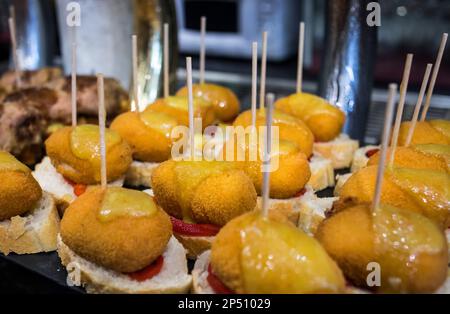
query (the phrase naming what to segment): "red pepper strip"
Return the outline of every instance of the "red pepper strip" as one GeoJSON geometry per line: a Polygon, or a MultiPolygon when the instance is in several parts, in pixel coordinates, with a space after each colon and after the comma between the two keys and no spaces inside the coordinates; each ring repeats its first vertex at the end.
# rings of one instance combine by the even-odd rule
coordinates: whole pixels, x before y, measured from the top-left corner
{"type": "Polygon", "coordinates": [[[159,274],[163,266],[164,260],[163,256],[161,255],[151,264],[143,269],[132,273],[128,273],[127,275],[132,279],[141,282],[152,278],[158,274],[159,274]]]}
{"type": "Polygon", "coordinates": [[[373,149],[372,149],[366,152],[366,157],[369,158],[378,152],[380,150],[377,148],[373,149]]]}
{"type": "Polygon", "coordinates": [[[70,180],[71,179],[64,178],[66,182],[72,186],[73,188],[74,194],[78,197],[85,193],[87,189],[87,185],[82,184],[78,184],[70,180]]]}
{"type": "Polygon", "coordinates": [[[173,229],[174,232],[180,234],[190,236],[215,236],[220,231],[220,227],[210,224],[190,224],[178,219],[171,216],[170,218],[172,223],[173,229]]]}
{"type": "Polygon", "coordinates": [[[306,188],[304,188],[302,189],[293,196],[295,197],[300,197],[304,195],[307,191],[306,188]]]}
{"type": "Polygon", "coordinates": [[[208,268],[208,272],[207,281],[212,288],[216,294],[234,294],[234,292],[224,285],[217,276],[214,275],[211,268],[211,266],[209,263],[208,268]]]}

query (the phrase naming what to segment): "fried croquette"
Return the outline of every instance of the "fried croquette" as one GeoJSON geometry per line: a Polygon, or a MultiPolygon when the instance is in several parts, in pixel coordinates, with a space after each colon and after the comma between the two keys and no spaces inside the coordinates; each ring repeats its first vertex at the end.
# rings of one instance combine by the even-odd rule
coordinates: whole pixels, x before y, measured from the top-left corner
{"type": "MultiPolygon", "coordinates": [[[[450,145],[450,133],[445,131],[444,125],[450,124],[450,122],[443,120],[434,120],[432,121],[427,121],[417,122],[414,131],[413,136],[411,140],[411,145],[422,144],[437,144],[450,145]]],[[[407,138],[411,124],[411,122],[403,122],[400,127],[399,135],[398,140],[398,145],[402,146],[406,145],[407,138]]]]}
{"type": "Polygon", "coordinates": [[[321,142],[326,142],[334,139],[339,135],[345,122],[345,114],[338,108],[328,103],[324,99],[314,95],[306,93],[297,93],[284,98],[279,99],[275,104],[275,108],[304,121],[311,130],[314,135],[315,140],[321,142]]]}
{"type": "MultiPolygon", "coordinates": [[[[93,153],[91,158],[83,159],[76,157],[72,149],[71,138],[73,128],[69,127],[65,127],[55,132],[46,140],[45,144],[47,153],[56,169],[60,173],[66,178],[76,183],[91,185],[100,182],[100,157],[94,158],[93,153]]],[[[132,161],[132,152],[129,145],[113,131],[107,130],[107,132],[114,132],[119,138],[118,143],[111,146],[107,145],[106,160],[107,177],[109,181],[115,181],[124,175],[132,161]]]]}
{"type": "Polygon", "coordinates": [[[150,264],[163,253],[172,234],[171,224],[169,216],[158,207],[152,215],[139,217],[127,215],[121,216],[106,222],[101,221],[97,216],[105,196],[106,191],[98,187],[91,189],[72,203],[66,211],[61,223],[61,236],[64,243],[80,256],[103,267],[123,273],[134,272],[142,269],[150,264]]]}
{"type": "MultiPolygon", "coordinates": [[[[236,95],[228,88],[213,84],[193,84],[193,95],[204,99],[212,104],[214,109],[215,117],[219,120],[223,122],[228,122],[233,120],[238,114],[240,110],[240,104],[238,99],[236,95]]],[[[178,91],[176,95],[179,96],[187,96],[188,92],[186,87],[184,87],[178,91]]]]}
{"type": "Polygon", "coordinates": [[[140,118],[139,114],[135,112],[127,112],[117,117],[112,123],[110,128],[120,134],[123,139],[130,145],[133,152],[133,159],[136,160],[146,162],[160,162],[169,159],[171,155],[172,140],[164,134],[156,129],[147,126],[140,118]]]}
{"type": "Polygon", "coordinates": [[[212,271],[228,288],[237,293],[336,293],[344,290],[345,284],[344,277],[334,261],[327,254],[316,240],[308,236],[298,229],[288,224],[270,219],[262,218],[259,212],[245,214],[234,219],[222,228],[212,245],[211,260],[212,271]]]}
{"type": "MultiPolygon", "coordinates": [[[[448,204],[449,200],[448,191],[450,184],[449,177],[446,172],[411,169],[407,168],[394,168],[394,171],[385,173],[382,187],[381,202],[388,205],[420,213],[437,222],[441,227],[449,226],[450,214],[448,210],[448,204]],[[423,182],[427,179],[427,185],[423,182]],[[442,192],[437,190],[442,188],[442,192]]],[[[372,202],[374,193],[378,168],[377,166],[368,166],[354,173],[341,188],[339,201],[335,202],[333,207],[335,211],[339,211],[357,204],[372,202]]]]}
{"type": "Polygon", "coordinates": [[[0,165],[0,221],[16,216],[24,214],[33,209],[42,197],[42,189],[34,178],[29,170],[27,171],[1,170],[1,166],[0,165]]]}
{"type": "MultiPolygon", "coordinates": [[[[308,127],[303,121],[292,116],[284,113],[278,110],[274,110],[273,115],[273,121],[272,125],[278,127],[279,139],[295,143],[306,156],[310,157],[313,151],[314,135],[308,127]]],[[[251,111],[245,111],[237,117],[233,124],[235,126],[242,126],[246,127],[251,126],[252,120],[252,115],[251,111]]],[[[266,125],[265,116],[265,112],[258,111],[256,122],[256,127],[264,126],[266,125]]]]}
{"type": "Polygon", "coordinates": [[[382,205],[383,211],[375,211],[380,220],[375,219],[368,204],[362,204],[341,210],[325,220],[320,224],[315,236],[343,271],[346,277],[355,285],[380,292],[405,292],[416,293],[431,292],[437,289],[446,279],[448,258],[446,241],[443,234],[434,223],[421,215],[410,211],[397,209],[382,205]],[[381,286],[368,287],[367,279],[372,270],[368,265],[373,262],[380,264],[381,278],[381,286]],[[407,243],[400,247],[394,245],[396,237],[402,237],[407,243]]]}
{"type": "Polygon", "coordinates": [[[232,163],[226,162],[210,162],[206,161],[198,162],[178,162],[170,160],[163,163],[155,169],[152,175],[152,185],[157,203],[171,216],[190,222],[214,224],[220,226],[224,225],[231,219],[243,213],[253,210],[256,205],[256,192],[250,179],[232,163]]]}
{"type": "MultiPolygon", "coordinates": [[[[425,169],[441,171],[449,171],[446,159],[442,157],[422,152],[413,148],[402,146],[404,147],[397,147],[395,151],[394,161],[394,165],[397,167],[419,169],[425,169]]],[[[378,165],[380,152],[375,153],[377,154],[372,155],[369,159],[367,163],[368,166],[373,165],[378,165]]],[[[389,148],[388,152],[388,156],[390,156],[391,152],[389,148]]]]}

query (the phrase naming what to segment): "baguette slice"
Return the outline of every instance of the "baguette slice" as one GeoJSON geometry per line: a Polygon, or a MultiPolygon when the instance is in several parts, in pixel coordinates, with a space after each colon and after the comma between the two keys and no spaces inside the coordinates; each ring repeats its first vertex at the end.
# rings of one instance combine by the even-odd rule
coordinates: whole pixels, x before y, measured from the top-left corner
{"type": "Polygon", "coordinates": [[[314,153],[318,153],[324,157],[331,160],[334,169],[342,169],[350,167],[353,158],[354,152],[358,149],[359,145],[359,141],[350,139],[348,135],[344,134],[340,134],[338,137],[333,140],[328,142],[324,142],[314,143],[313,149],[314,153]]]}
{"type": "Polygon", "coordinates": [[[348,174],[338,175],[336,177],[336,183],[337,181],[334,191],[334,196],[338,197],[343,186],[352,175],[352,173],[346,173],[348,174]]]}
{"type": "MultiPolygon", "coordinates": [[[[51,194],[55,200],[58,208],[62,214],[64,211],[77,197],[74,193],[73,188],[56,169],[51,162],[50,157],[45,157],[40,164],[36,165],[35,169],[32,174],[37,181],[40,185],[43,190],[51,194]]],[[[123,186],[124,178],[108,183],[109,186],[123,186]]]]}
{"type": "Polygon", "coordinates": [[[334,170],[332,162],[330,159],[327,159],[317,153],[310,159],[310,164],[311,176],[308,185],[312,187],[316,191],[320,191],[329,187],[333,187],[335,185],[334,174],[334,170]]]}
{"type": "Polygon", "coordinates": [[[55,202],[51,195],[44,192],[42,198],[37,204],[35,209],[23,216],[16,216],[0,222],[0,252],[6,255],[12,252],[18,254],[31,254],[43,252],[48,252],[56,250],[56,240],[59,229],[59,218],[55,202]]]}
{"type": "Polygon", "coordinates": [[[185,250],[175,237],[171,238],[163,255],[164,259],[164,263],[160,273],[150,279],[140,282],[133,280],[125,274],[106,269],[91,262],[79,256],[71,250],[68,246],[64,244],[60,236],[58,234],[58,254],[63,265],[67,268],[72,271],[68,276],[68,283],[73,283],[73,279],[79,275],[79,283],[85,288],[88,293],[143,294],[155,294],[186,293],[190,290],[192,282],[192,278],[188,273],[186,254],[185,250]]]}
{"type": "Polygon", "coordinates": [[[360,148],[355,151],[351,167],[351,172],[353,173],[366,166],[369,159],[366,155],[367,152],[374,149],[379,149],[379,146],[368,145],[370,146],[365,146],[360,148]]]}
{"type": "Polygon", "coordinates": [[[130,166],[126,174],[125,179],[125,184],[129,186],[138,187],[144,187],[151,188],[151,176],[154,169],[158,167],[161,163],[153,162],[147,162],[133,161],[130,166]]]}

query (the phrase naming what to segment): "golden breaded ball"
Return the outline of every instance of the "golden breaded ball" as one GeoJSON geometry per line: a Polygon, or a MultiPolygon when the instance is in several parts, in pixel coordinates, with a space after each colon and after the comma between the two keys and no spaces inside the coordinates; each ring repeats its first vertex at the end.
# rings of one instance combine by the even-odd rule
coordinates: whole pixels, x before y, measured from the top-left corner
{"type": "Polygon", "coordinates": [[[0,170],[0,221],[19,215],[24,214],[34,208],[42,196],[42,189],[31,174],[31,171],[25,172],[20,171],[0,170]]]}
{"type": "MultiPolygon", "coordinates": [[[[228,122],[233,120],[238,114],[240,110],[240,104],[238,99],[236,95],[228,88],[213,84],[193,84],[193,90],[194,96],[202,98],[209,102],[213,105],[216,118],[223,122],[228,122]]],[[[188,95],[186,86],[178,91],[176,95],[179,96],[186,96],[188,95]]]]}
{"type": "Polygon", "coordinates": [[[212,175],[205,179],[196,189],[192,203],[192,213],[194,218],[197,223],[210,223],[218,226],[222,226],[232,219],[240,215],[255,209],[257,195],[252,182],[248,176],[241,170],[232,170],[216,175],[212,175]]]}
{"type": "MultiPolygon", "coordinates": [[[[421,222],[426,218],[414,213],[416,223],[420,223],[419,228],[426,228],[426,234],[438,239],[440,250],[434,253],[420,252],[420,247],[416,247],[424,244],[414,242],[408,243],[409,255],[416,257],[410,262],[414,265],[410,267],[401,262],[401,252],[392,246],[377,245],[377,237],[373,227],[373,218],[369,204],[361,204],[338,212],[326,219],[320,224],[315,236],[343,271],[347,278],[354,284],[360,287],[377,290],[379,292],[402,292],[417,293],[432,292],[443,284],[447,276],[447,265],[448,261],[446,241],[443,234],[433,222],[429,221],[425,224],[421,222]],[[372,262],[379,262],[381,273],[381,287],[367,287],[367,277],[372,270],[367,270],[367,265],[372,262]],[[401,284],[393,286],[390,278],[401,279],[401,284]]],[[[401,211],[396,210],[397,217],[402,215],[401,211]]]]}
{"type": "MultiPolygon", "coordinates": [[[[71,135],[73,128],[69,127],[65,127],[56,131],[46,140],[45,144],[47,153],[58,172],[68,179],[76,183],[91,185],[96,184],[100,182],[100,165],[94,166],[92,160],[82,159],[74,155],[71,146],[71,135]]],[[[121,138],[119,143],[109,148],[106,153],[106,161],[107,177],[108,181],[113,181],[118,179],[124,175],[132,161],[132,152],[130,146],[121,138]]]]}
{"type": "MultiPolygon", "coordinates": [[[[441,157],[429,154],[424,153],[409,147],[397,147],[395,151],[394,164],[395,166],[405,168],[421,169],[425,169],[443,171],[447,171],[449,170],[445,159],[441,157]]],[[[367,165],[378,165],[380,153],[378,152],[369,158],[367,165]]],[[[390,156],[391,152],[389,148],[387,156],[390,156]]]]}
{"type": "Polygon", "coordinates": [[[125,215],[106,222],[99,220],[98,213],[105,195],[105,190],[96,187],[83,194],[68,207],[61,222],[61,235],[63,242],[77,254],[86,259],[105,268],[124,273],[133,272],[143,269],[150,264],[165,251],[168,242],[172,234],[172,228],[169,216],[159,208],[150,216],[135,217],[125,215]]]}
{"type": "Polygon", "coordinates": [[[309,93],[297,93],[284,98],[279,99],[275,104],[275,108],[292,115],[297,118],[305,122],[312,132],[316,141],[323,142],[331,141],[339,135],[345,122],[345,114],[338,108],[330,104],[322,98],[309,93]]]}
{"type": "MultiPolygon", "coordinates": [[[[279,139],[295,143],[306,156],[311,157],[313,150],[314,136],[309,128],[303,121],[292,116],[284,113],[278,110],[274,110],[273,115],[273,126],[277,126],[279,131],[279,139]]],[[[239,115],[233,123],[233,126],[242,126],[246,127],[251,126],[252,120],[252,115],[251,111],[245,111],[239,115]]],[[[258,111],[256,122],[256,127],[266,126],[265,115],[258,111]]]]}
{"type": "MultiPolygon", "coordinates": [[[[424,121],[422,122],[417,122],[414,131],[412,139],[410,145],[424,144],[437,144],[450,145],[450,137],[444,133],[435,128],[429,121],[424,121]]],[[[410,127],[411,122],[403,122],[400,127],[399,135],[398,140],[398,146],[405,146],[410,127]]]]}
{"type": "Polygon", "coordinates": [[[110,128],[120,134],[122,138],[126,140],[131,147],[133,154],[133,159],[145,162],[160,162],[169,159],[171,155],[171,151],[172,143],[171,139],[166,137],[163,133],[149,127],[142,121],[136,112],[128,112],[118,116],[111,124],[110,128]]]}

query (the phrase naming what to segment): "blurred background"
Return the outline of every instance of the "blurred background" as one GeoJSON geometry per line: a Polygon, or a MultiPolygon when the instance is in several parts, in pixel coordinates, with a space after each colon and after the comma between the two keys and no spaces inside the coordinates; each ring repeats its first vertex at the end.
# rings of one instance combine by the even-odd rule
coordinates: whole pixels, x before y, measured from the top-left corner
{"type": "MultiPolygon", "coordinates": [[[[251,74],[251,41],[261,41],[262,30],[269,30],[267,78],[267,91],[274,92],[280,97],[294,92],[297,61],[298,22],[303,20],[306,24],[304,82],[304,89],[309,92],[317,92],[319,88],[319,79],[324,70],[324,60],[336,51],[329,51],[327,34],[334,31],[334,24],[330,22],[330,10],[336,10],[331,4],[341,3],[347,8],[345,19],[350,21],[356,7],[363,13],[367,1],[333,0],[156,0],[78,0],[81,7],[81,25],[76,31],[79,59],[79,74],[91,74],[101,71],[120,80],[124,88],[129,88],[131,75],[131,56],[130,35],[137,32],[140,40],[140,77],[143,96],[146,102],[150,102],[161,94],[162,23],[169,22],[171,29],[171,87],[172,91],[185,83],[185,56],[190,55],[194,56],[194,68],[198,68],[200,16],[207,16],[206,57],[206,81],[230,86],[242,99],[244,108],[249,106],[251,74]]],[[[354,57],[359,66],[360,78],[371,86],[364,91],[368,94],[369,104],[362,102],[356,105],[368,107],[363,111],[364,130],[362,138],[367,144],[378,141],[383,118],[387,84],[391,82],[400,83],[406,53],[414,53],[414,58],[404,119],[409,119],[416,101],[419,86],[427,63],[434,63],[442,33],[450,31],[450,0],[384,0],[379,2],[381,10],[381,26],[373,30],[364,27],[346,28],[348,45],[356,37],[358,47],[362,47],[354,57]],[[375,38],[376,44],[366,42],[375,38]]],[[[63,67],[67,73],[70,69],[69,44],[73,31],[65,25],[67,0],[2,0],[0,4],[0,72],[11,68],[10,39],[7,20],[10,14],[9,7],[13,4],[16,10],[20,64],[23,69],[34,69],[45,66],[54,65],[63,67]]],[[[443,58],[430,110],[430,118],[450,118],[450,62],[448,48],[443,58]]],[[[198,72],[194,70],[194,79],[198,78],[198,72]]]]}

